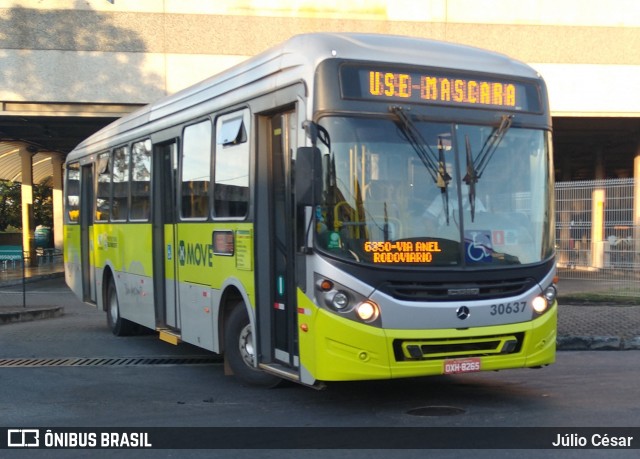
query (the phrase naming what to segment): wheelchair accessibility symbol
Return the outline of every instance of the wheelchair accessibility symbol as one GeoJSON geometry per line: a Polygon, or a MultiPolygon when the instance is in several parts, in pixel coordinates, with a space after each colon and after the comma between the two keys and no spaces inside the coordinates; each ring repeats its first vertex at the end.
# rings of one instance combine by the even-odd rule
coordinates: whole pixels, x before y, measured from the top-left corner
{"type": "Polygon", "coordinates": [[[471,230],[469,231],[465,231],[465,257],[467,262],[476,263],[491,262],[492,260],[493,247],[492,243],[491,232],[483,230],[471,230]]]}

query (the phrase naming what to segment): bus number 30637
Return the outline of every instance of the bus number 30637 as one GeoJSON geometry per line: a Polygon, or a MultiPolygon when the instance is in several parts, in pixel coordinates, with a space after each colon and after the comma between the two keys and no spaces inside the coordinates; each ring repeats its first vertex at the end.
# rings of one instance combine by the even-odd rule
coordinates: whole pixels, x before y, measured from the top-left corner
{"type": "Polygon", "coordinates": [[[517,302],[511,302],[504,304],[503,303],[497,304],[492,304],[490,307],[490,314],[493,316],[497,315],[514,314],[520,313],[526,311],[526,302],[517,302]]]}

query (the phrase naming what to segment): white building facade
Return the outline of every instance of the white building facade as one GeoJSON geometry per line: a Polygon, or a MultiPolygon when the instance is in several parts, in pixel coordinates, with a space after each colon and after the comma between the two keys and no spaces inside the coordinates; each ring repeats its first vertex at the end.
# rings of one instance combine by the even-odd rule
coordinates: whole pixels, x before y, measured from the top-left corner
{"type": "Polygon", "coordinates": [[[319,31],[383,33],[422,37],[466,44],[497,51],[528,63],[540,71],[548,85],[554,121],[556,180],[597,179],[640,176],[640,4],[637,0],[368,0],[243,0],[210,1],[194,0],[0,0],[0,161],[4,161],[2,178],[28,182],[24,168],[37,163],[41,169],[33,168],[33,181],[53,175],[56,223],[55,246],[62,247],[60,166],[66,153],[84,137],[116,117],[219,72],[295,34],[319,31]]]}

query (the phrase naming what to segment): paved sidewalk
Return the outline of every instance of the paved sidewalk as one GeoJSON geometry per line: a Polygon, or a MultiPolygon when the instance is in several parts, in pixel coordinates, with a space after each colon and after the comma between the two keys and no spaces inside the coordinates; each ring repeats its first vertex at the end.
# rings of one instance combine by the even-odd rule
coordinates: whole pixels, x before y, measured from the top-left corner
{"type": "MultiPolygon", "coordinates": [[[[563,300],[563,296],[569,296],[576,293],[598,290],[594,282],[567,280],[559,280],[558,350],[640,350],[640,302],[636,304],[572,304],[563,300]]],[[[22,295],[2,295],[2,288],[20,286],[23,282],[22,269],[0,272],[0,325],[17,322],[61,316],[64,312],[63,307],[43,304],[31,304],[27,300],[26,307],[22,307],[22,295]]],[[[25,288],[29,291],[29,283],[48,278],[64,276],[62,264],[57,263],[25,269],[25,288]]]]}
{"type": "Polygon", "coordinates": [[[559,306],[558,323],[558,349],[569,350],[640,350],[640,306],[608,304],[604,305],[575,305],[565,304],[561,302],[559,306]]]}
{"type": "Polygon", "coordinates": [[[0,270],[0,288],[10,286],[23,284],[23,278],[26,283],[38,281],[44,279],[55,277],[64,277],[64,265],[60,262],[56,262],[54,263],[50,263],[42,264],[36,267],[25,267],[24,270],[20,267],[12,268],[8,268],[0,270]]]}
{"type": "Polygon", "coordinates": [[[57,305],[39,304],[33,304],[26,296],[20,295],[3,295],[1,289],[23,285],[26,291],[30,291],[29,284],[46,279],[64,277],[64,269],[62,263],[48,263],[35,267],[17,268],[3,269],[0,273],[0,325],[19,322],[51,318],[63,315],[65,307],[57,305]]]}
{"type": "Polygon", "coordinates": [[[561,279],[558,284],[559,294],[558,329],[558,349],[569,350],[625,350],[629,349],[640,350],[640,300],[634,303],[628,301],[617,303],[579,303],[572,299],[579,293],[601,293],[611,288],[590,280],[577,280],[561,279]]]}

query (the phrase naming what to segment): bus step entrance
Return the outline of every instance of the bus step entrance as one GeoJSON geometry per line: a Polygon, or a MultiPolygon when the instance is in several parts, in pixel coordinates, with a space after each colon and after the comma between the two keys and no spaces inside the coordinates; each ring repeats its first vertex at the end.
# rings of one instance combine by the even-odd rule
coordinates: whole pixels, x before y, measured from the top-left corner
{"type": "Polygon", "coordinates": [[[286,379],[297,382],[299,381],[299,374],[295,371],[291,369],[278,364],[270,364],[260,363],[259,366],[262,369],[267,372],[275,375],[281,378],[286,379]]]}
{"type": "Polygon", "coordinates": [[[181,339],[181,335],[169,329],[156,329],[159,333],[159,338],[164,341],[171,344],[176,345],[180,343],[181,339]]]}

